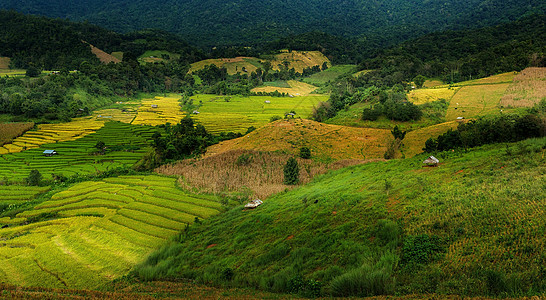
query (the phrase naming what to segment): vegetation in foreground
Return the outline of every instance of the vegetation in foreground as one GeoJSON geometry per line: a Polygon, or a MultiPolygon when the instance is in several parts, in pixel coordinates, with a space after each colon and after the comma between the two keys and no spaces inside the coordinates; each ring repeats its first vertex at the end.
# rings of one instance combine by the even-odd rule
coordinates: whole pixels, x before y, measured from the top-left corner
{"type": "Polygon", "coordinates": [[[269,198],[263,205],[252,211],[244,211],[239,207],[194,226],[153,254],[133,272],[142,280],[188,278],[204,283],[226,286],[250,286],[270,291],[295,293],[306,295],[368,296],[382,294],[436,293],[441,294],[507,296],[542,295],[546,289],[544,239],[540,238],[546,233],[544,225],[544,186],[546,139],[541,137],[513,144],[488,146],[467,151],[444,152],[437,155],[441,162],[437,168],[422,167],[423,154],[412,159],[354,166],[320,176],[310,184],[269,198]]]}

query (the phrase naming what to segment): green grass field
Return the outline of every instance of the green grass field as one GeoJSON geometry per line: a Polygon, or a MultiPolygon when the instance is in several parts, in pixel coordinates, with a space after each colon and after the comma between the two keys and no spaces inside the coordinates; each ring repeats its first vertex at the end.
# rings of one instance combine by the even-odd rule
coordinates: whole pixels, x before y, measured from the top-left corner
{"type": "MultiPolygon", "coordinates": [[[[150,175],[148,176],[125,176],[90,182],[82,182],[52,195],[50,199],[37,205],[33,209],[22,212],[11,218],[0,218],[0,224],[13,224],[6,228],[0,229],[0,238],[3,242],[0,248],[0,278],[2,282],[24,286],[35,286],[61,288],[95,288],[124,275],[137,263],[142,261],[150,252],[184,229],[186,225],[194,222],[196,218],[203,219],[219,213],[224,208],[214,197],[189,195],[176,188],[176,179],[150,175]],[[27,225],[14,225],[26,221],[31,223],[27,225]]],[[[45,192],[49,188],[36,188],[12,186],[8,189],[0,189],[0,205],[4,201],[27,201],[39,193],[45,192]],[[12,195],[17,191],[16,200],[12,195]]]]}
{"type": "Polygon", "coordinates": [[[312,111],[313,106],[322,101],[326,101],[328,96],[320,95],[289,97],[252,96],[248,97],[238,96],[223,96],[199,94],[191,97],[195,105],[201,105],[198,109],[199,114],[193,114],[192,117],[205,127],[209,132],[216,133],[224,131],[246,132],[247,128],[253,126],[257,128],[267,124],[273,116],[277,116],[284,117],[284,115],[292,110],[296,112],[297,117],[308,118],[312,111]]]}
{"type": "Polygon", "coordinates": [[[305,82],[313,85],[320,86],[325,84],[331,81],[333,81],[340,76],[347,74],[351,74],[356,72],[357,65],[336,65],[331,67],[326,70],[312,75],[308,77],[303,80],[305,82]]]}
{"type": "Polygon", "coordinates": [[[150,137],[158,130],[148,126],[137,126],[113,121],[105,123],[104,127],[95,132],[76,140],[43,145],[39,147],[16,153],[0,155],[0,178],[5,178],[10,182],[23,180],[32,169],[38,169],[45,179],[50,179],[53,173],[68,176],[79,174],[91,174],[119,167],[130,167],[148,151],[150,137]],[[94,147],[98,141],[103,141],[107,147],[120,149],[115,151],[107,151],[105,155],[95,155],[97,151],[94,147]],[[42,154],[45,149],[56,150],[59,154],[48,158],[42,154]]]}
{"type": "Polygon", "coordinates": [[[187,238],[170,242],[135,270],[142,279],[182,277],[222,285],[256,287],[270,291],[284,292],[292,290],[295,277],[305,287],[299,291],[304,294],[317,288],[322,295],[352,295],[435,293],[443,295],[541,295],[546,289],[546,280],[544,276],[546,220],[545,204],[546,138],[505,145],[492,145],[463,152],[448,152],[437,154],[441,164],[435,168],[422,167],[423,155],[411,159],[374,163],[350,167],[320,176],[308,185],[268,198],[263,205],[252,211],[244,211],[239,207],[207,220],[201,226],[192,226],[187,238]]]}

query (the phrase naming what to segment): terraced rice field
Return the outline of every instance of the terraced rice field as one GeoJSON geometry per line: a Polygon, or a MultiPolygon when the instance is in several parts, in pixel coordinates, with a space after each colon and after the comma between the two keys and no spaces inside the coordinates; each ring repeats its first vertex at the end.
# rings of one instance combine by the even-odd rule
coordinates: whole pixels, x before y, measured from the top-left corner
{"type": "MultiPolygon", "coordinates": [[[[33,200],[36,196],[49,190],[51,187],[42,187],[26,186],[10,185],[5,186],[0,186],[0,205],[20,204],[24,202],[33,200]]],[[[2,218],[0,218],[0,224],[2,224],[2,218]]]]}
{"type": "Polygon", "coordinates": [[[131,124],[138,125],[147,125],[154,126],[164,124],[168,122],[172,124],[177,124],[185,115],[181,110],[179,100],[180,98],[173,95],[168,97],[156,97],[152,99],[146,99],[142,100],[141,105],[138,109],[137,114],[131,124]]]}
{"type": "Polygon", "coordinates": [[[306,118],[310,116],[313,107],[322,101],[326,101],[329,96],[322,95],[318,95],[295,97],[280,97],[258,96],[242,97],[244,96],[228,96],[206,95],[200,94],[192,97],[194,104],[200,103],[199,114],[193,114],[192,117],[200,123],[205,126],[208,131],[214,133],[230,131],[244,133],[250,125],[258,128],[268,123],[273,116],[277,116],[284,117],[285,113],[292,111],[296,111],[296,117],[306,118]]]}
{"type": "Polygon", "coordinates": [[[317,87],[313,85],[307,83],[294,80],[290,80],[286,82],[288,87],[267,86],[258,87],[251,90],[251,92],[257,93],[262,92],[268,93],[277,91],[280,93],[285,93],[294,96],[307,96],[317,89],[317,87]]]}
{"type": "Polygon", "coordinates": [[[202,69],[207,65],[213,64],[220,68],[225,67],[227,70],[228,74],[233,75],[239,73],[247,73],[249,74],[256,71],[259,68],[264,68],[261,64],[261,60],[257,58],[251,57],[238,57],[234,58],[229,58],[209,59],[197,62],[192,64],[189,72],[192,73],[198,70],[202,69]],[[243,72],[244,68],[247,72],[243,72]]]}
{"type": "Polygon", "coordinates": [[[0,147],[0,155],[4,154],[21,152],[25,150],[38,148],[43,145],[68,141],[74,141],[95,132],[104,126],[104,121],[91,117],[81,117],[67,123],[51,124],[43,124],[39,125],[37,130],[28,131],[21,136],[13,140],[13,142],[0,147]]]}
{"type": "Polygon", "coordinates": [[[47,179],[52,177],[52,173],[68,176],[79,174],[91,174],[119,167],[128,167],[134,165],[147,151],[151,137],[158,129],[146,126],[138,126],[117,122],[106,122],[103,128],[94,133],[90,133],[83,137],[75,140],[42,145],[38,148],[34,148],[22,152],[0,155],[0,178],[6,176],[11,180],[22,181],[32,169],[36,169],[47,179]],[[103,141],[107,147],[126,148],[108,152],[104,155],[97,155],[94,147],[98,141],[103,141]],[[50,157],[45,157],[42,152],[47,149],[55,150],[60,154],[50,157]]]}
{"type": "Polygon", "coordinates": [[[171,237],[181,232],[187,224],[193,223],[196,218],[202,219],[217,214],[223,206],[213,198],[191,196],[176,188],[174,178],[155,176],[124,176],[92,182],[82,182],[53,195],[50,200],[41,203],[33,209],[18,214],[16,222],[45,214],[56,216],[54,219],[0,229],[0,281],[21,286],[37,286],[57,288],[95,288],[113,279],[123,276],[136,264],[144,260],[149,253],[171,237]]]}

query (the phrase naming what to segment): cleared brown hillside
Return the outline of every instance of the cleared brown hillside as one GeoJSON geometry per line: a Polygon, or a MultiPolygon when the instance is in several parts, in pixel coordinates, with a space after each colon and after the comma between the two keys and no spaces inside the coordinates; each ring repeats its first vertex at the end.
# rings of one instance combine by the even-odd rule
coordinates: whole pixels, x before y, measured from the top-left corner
{"type": "Polygon", "coordinates": [[[206,156],[240,149],[264,151],[278,151],[297,156],[301,147],[309,147],[314,157],[337,160],[346,159],[368,159],[383,158],[387,143],[391,136],[390,130],[367,128],[358,128],[326,124],[304,119],[292,119],[275,121],[240,138],[223,142],[208,148],[206,156]]]}
{"type": "MultiPolygon", "coordinates": [[[[232,150],[200,159],[184,160],[171,165],[167,165],[157,168],[156,172],[165,175],[175,175],[184,176],[178,181],[184,188],[198,192],[213,193],[217,194],[224,193],[230,194],[238,192],[247,197],[251,196],[263,199],[291,187],[283,184],[283,168],[287,161],[292,155],[275,152],[263,152],[252,150],[232,150]]],[[[300,170],[299,174],[300,184],[307,184],[315,175],[323,174],[330,170],[338,169],[349,166],[369,162],[364,160],[341,160],[330,163],[321,162],[310,159],[297,158],[300,170]]]]}
{"type": "Polygon", "coordinates": [[[91,48],[92,53],[99,58],[100,61],[105,64],[112,63],[110,62],[116,63],[120,63],[121,61],[120,59],[113,56],[90,44],[88,44],[91,48]]]}
{"type": "Polygon", "coordinates": [[[499,105],[506,107],[531,107],[542,100],[546,98],[546,68],[527,68],[514,77],[513,83],[509,86],[501,100],[499,105]]]}

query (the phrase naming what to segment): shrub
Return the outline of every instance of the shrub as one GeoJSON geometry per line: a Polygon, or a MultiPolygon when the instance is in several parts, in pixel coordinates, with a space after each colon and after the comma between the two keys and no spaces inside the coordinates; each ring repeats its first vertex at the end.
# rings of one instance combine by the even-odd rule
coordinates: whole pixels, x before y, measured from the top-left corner
{"type": "Polygon", "coordinates": [[[284,168],[284,184],[289,185],[294,185],[298,184],[299,180],[299,167],[296,159],[292,157],[290,158],[289,158],[284,168]]]}
{"type": "Polygon", "coordinates": [[[276,116],[272,116],[270,119],[270,122],[275,122],[273,121],[281,120],[282,118],[281,116],[275,115],[276,116]]]}
{"type": "Polygon", "coordinates": [[[441,241],[439,237],[432,235],[422,234],[424,235],[413,236],[407,237],[404,242],[402,249],[402,263],[406,265],[421,264],[425,264],[429,263],[433,261],[437,258],[438,254],[444,251],[441,245],[441,241]]]}
{"type": "Polygon", "coordinates": [[[308,159],[311,158],[311,152],[310,148],[306,147],[301,147],[300,150],[299,156],[304,159],[308,159]]]}
{"type": "Polygon", "coordinates": [[[235,163],[238,166],[245,166],[251,163],[252,161],[252,155],[249,153],[242,153],[237,159],[235,163]]]}
{"type": "Polygon", "coordinates": [[[334,296],[346,297],[350,296],[365,297],[370,296],[392,294],[394,291],[396,281],[393,275],[393,271],[397,264],[398,258],[395,253],[386,252],[375,265],[370,264],[369,262],[360,267],[347,272],[344,274],[335,278],[331,283],[331,291],[334,296]]]}
{"type": "Polygon", "coordinates": [[[39,186],[42,180],[42,174],[36,169],[34,169],[30,171],[30,173],[26,179],[27,184],[33,186],[39,186]]]}

